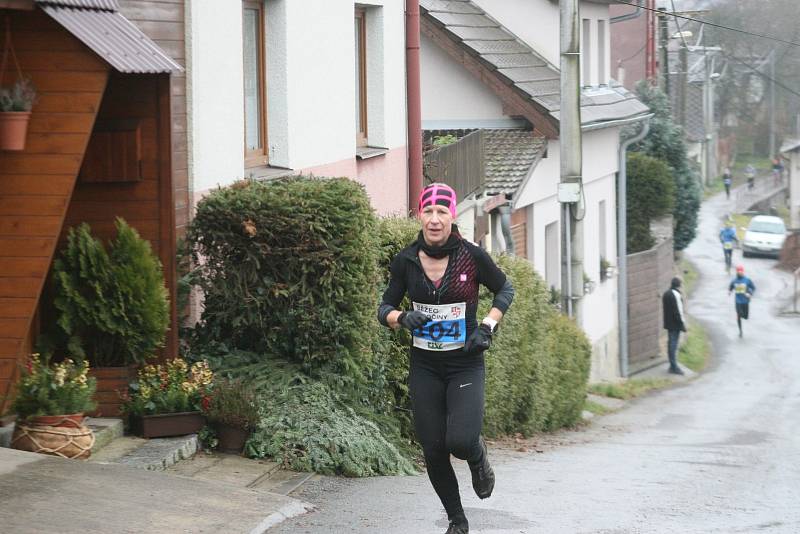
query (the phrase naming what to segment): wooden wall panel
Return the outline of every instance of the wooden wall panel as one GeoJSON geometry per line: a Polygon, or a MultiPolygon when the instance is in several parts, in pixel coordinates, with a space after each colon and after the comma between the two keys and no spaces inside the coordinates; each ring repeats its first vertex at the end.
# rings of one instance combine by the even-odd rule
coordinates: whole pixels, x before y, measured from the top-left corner
{"type": "MultiPolygon", "coordinates": [[[[185,67],[185,52],[184,0],[120,0],[120,10],[179,64],[185,67]]],[[[171,150],[172,193],[175,211],[176,235],[183,235],[189,216],[189,206],[188,157],[186,134],[187,130],[186,89],[186,80],[185,73],[175,73],[170,77],[169,92],[172,96],[171,109],[172,122],[171,129],[171,150]]]]}
{"type": "MultiPolygon", "coordinates": [[[[8,15],[14,32],[13,40],[22,68],[37,88],[38,100],[33,109],[26,150],[17,152],[0,151],[0,396],[6,395],[12,383],[19,359],[30,348],[31,326],[60,232],[85,147],[90,135],[108,76],[108,66],[85,46],[41,11],[0,11],[0,15],[8,15]]],[[[6,38],[0,28],[0,38],[6,38]]]]}

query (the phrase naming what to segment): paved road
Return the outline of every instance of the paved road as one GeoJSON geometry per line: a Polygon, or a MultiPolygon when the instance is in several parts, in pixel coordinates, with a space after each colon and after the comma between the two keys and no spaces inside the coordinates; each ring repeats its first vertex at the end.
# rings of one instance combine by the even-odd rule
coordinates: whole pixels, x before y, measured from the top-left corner
{"type": "MultiPolygon", "coordinates": [[[[458,467],[464,501],[473,532],[488,533],[786,533],[800,533],[800,320],[777,315],[778,304],[787,296],[788,277],[773,271],[774,260],[748,259],[743,262],[758,288],[743,340],[737,337],[732,299],[727,296],[728,275],[724,272],[723,257],[717,239],[719,216],[730,206],[719,196],[703,206],[701,234],[686,253],[702,272],[698,287],[690,303],[690,311],[710,329],[716,359],[711,369],[692,383],[648,396],[621,412],[600,418],[586,431],[559,434],[565,444],[537,452],[492,451],[498,480],[493,498],[480,502],[471,492],[464,463],[458,467]]],[[[425,476],[346,480],[325,477],[306,486],[298,497],[319,505],[318,511],[289,521],[270,531],[277,533],[442,533],[447,524],[425,476]]]]}

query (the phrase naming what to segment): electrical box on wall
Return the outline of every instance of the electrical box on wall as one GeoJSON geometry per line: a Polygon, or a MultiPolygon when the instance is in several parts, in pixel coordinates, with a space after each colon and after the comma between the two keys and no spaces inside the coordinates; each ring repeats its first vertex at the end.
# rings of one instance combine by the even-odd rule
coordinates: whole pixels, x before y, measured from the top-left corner
{"type": "Polygon", "coordinates": [[[581,182],[562,182],[558,184],[558,203],[576,203],[580,201],[581,195],[581,182]]]}

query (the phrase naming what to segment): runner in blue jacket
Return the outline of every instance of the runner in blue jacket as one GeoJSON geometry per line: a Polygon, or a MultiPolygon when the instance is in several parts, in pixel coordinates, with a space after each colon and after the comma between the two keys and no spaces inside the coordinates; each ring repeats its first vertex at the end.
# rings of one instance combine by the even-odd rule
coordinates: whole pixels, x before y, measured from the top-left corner
{"type": "Polygon", "coordinates": [[[749,303],[752,296],[756,289],[754,284],[744,273],[744,267],[740,265],[736,269],[737,275],[729,285],[729,294],[735,291],[735,306],[737,318],[737,323],[739,331],[739,337],[743,336],[741,319],[749,319],[749,303]]]}
{"type": "Polygon", "coordinates": [[[728,221],[725,226],[720,232],[719,239],[723,247],[726,268],[730,269],[731,266],[734,242],[738,243],[739,241],[734,227],[732,222],[728,221]]]}

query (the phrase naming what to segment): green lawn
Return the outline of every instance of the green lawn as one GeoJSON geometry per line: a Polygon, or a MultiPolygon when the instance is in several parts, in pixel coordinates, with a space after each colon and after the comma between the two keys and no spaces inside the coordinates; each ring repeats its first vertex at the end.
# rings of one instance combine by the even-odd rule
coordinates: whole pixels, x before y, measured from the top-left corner
{"type": "Polygon", "coordinates": [[[654,389],[659,389],[669,385],[673,382],[668,378],[632,378],[623,382],[615,383],[599,383],[589,385],[589,392],[593,394],[625,400],[638,397],[654,389]]]}
{"type": "Polygon", "coordinates": [[[604,415],[613,412],[613,410],[602,405],[598,403],[587,399],[584,405],[584,409],[596,415],[604,415]]]}
{"type": "Polygon", "coordinates": [[[706,331],[700,324],[690,318],[688,331],[686,340],[679,350],[678,361],[683,365],[696,372],[700,372],[707,366],[710,354],[710,345],[706,331]]]}
{"type": "Polygon", "coordinates": [[[698,278],[698,272],[692,263],[684,257],[682,257],[677,266],[680,272],[680,275],[683,280],[683,286],[684,292],[687,297],[692,293],[696,285],[698,278]]]}

